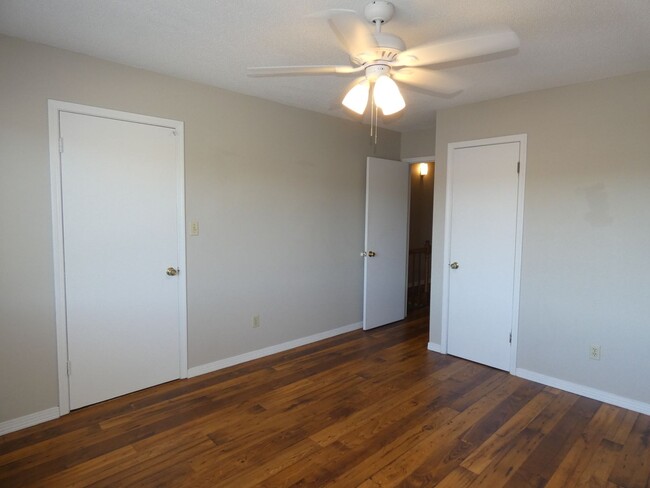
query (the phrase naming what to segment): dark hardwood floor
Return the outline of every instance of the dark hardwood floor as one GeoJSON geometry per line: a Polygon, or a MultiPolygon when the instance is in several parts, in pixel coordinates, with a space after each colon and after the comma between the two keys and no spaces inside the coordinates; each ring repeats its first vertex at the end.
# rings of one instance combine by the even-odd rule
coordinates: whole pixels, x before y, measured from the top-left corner
{"type": "Polygon", "coordinates": [[[650,487],[650,417],[534,383],[477,364],[427,351],[428,320],[425,309],[403,322],[368,332],[357,331],[189,380],[176,381],[76,411],[57,420],[0,437],[0,486],[68,486],[179,486],[198,487],[299,486],[382,487],[386,486],[493,487],[650,487]]]}

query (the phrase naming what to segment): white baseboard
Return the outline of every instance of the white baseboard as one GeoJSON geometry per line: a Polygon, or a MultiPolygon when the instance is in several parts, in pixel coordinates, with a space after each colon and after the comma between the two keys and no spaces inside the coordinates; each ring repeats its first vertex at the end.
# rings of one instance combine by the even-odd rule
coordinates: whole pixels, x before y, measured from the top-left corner
{"type": "Polygon", "coordinates": [[[520,368],[515,369],[515,375],[525,379],[537,382],[549,386],[580,395],[586,397],[648,415],[650,415],[650,404],[624,397],[601,390],[552,377],[520,368]]]}
{"type": "Polygon", "coordinates": [[[59,407],[53,407],[48,409],[27,415],[0,423],[0,436],[32,426],[41,423],[61,417],[60,416],[59,407]]]}
{"type": "Polygon", "coordinates": [[[188,377],[193,377],[212,372],[245,362],[288,350],[294,348],[338,335],[357,330],[362,328],[362,323],[359,322],[298,339],[253,351],[234,356],[199,366],[188,369],[188,377]]]}
{"type": "Polygon", "coordinates": [[[427,348],[428,350],[440,353],[442,349],[440,344],[429,342],[427,346],[427,348]]]}

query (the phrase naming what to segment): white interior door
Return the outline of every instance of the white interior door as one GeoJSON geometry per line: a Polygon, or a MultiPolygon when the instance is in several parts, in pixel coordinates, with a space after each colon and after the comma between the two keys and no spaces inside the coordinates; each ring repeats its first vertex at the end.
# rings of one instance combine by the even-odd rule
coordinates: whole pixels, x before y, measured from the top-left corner
{"type": "Polygon", "coordinates": [[[457,148],[450,152],[449,170],[451,181],[450,189],[451,216],[449,250],[449,267],[448,341],[447,346],[448,353],[504,370],[509,370],[511,355],[511,335],[514,309],[516,249],[520,147],[520,142],[457,148]]]}
{"type": "Polygon", "coordinates": [[[409,163],[369,157],[367,161],[366,198],[366,215],[364,271],[364,297],[363,328],[367,330],[403,319],[406,314],[406,292],[408,245],[409,173],[409,163]]]}
{"type": "Polygon", "coordinates": [[[61,111],[59,125],[63,149],[61,156],[61,183],[65,279],[65,294],[69,374],[70,407],[74,409],[177,378],[181,375],[179,295],[185,291],[179,288],[179,277],[166,274],[167,268],[178,268],[183,259],[179,250],[177,138],[172,128],[61,111]]]}

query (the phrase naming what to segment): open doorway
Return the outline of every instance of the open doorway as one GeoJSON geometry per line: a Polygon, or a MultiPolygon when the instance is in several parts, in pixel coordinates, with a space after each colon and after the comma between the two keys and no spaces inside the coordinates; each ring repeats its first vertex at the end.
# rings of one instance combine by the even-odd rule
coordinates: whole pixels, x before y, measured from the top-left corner
{"type": "Polygon", "coordinates": [[[434,157],[409,160],[410,166],[410,199],[409,222],[409,247],[407,293],[407,313],[410,314],[416,310],[425,309],[429,306],[430,298],[431,270],[431,249],[434,181],[434,157]]]}

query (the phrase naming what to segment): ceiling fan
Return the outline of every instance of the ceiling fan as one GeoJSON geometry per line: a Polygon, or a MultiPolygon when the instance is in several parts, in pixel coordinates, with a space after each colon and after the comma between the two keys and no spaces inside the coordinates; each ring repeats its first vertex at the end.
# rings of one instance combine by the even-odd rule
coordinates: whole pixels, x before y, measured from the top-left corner
{"type": "Polygon", "coordinates": [[[355,10],[339,9],[329,10],[319,15],[327,19],[331,28],[350,57],[351,65],[280,66],[270,67],[252,67],[247,70],[249,76],[319,75],[328,74],[350,74],[363,73],[344,97],[342,104],[358,114],[364,114],[371,91],[374,104],[386,116],[399,112],[406,106],[396,82],[409,84],[437,95],[452,95],[462,92],[464,85],[461,79],[441,72],[422,68],[422,66],[430,66],[513,50],[519,48],[519,38],[510,28],[502,27],[441,39],[408,49],[398,36],[383,32],[380,27],[394,16],[394,4],[383,0],[374,0],[365,7],[365,20],[374,25],[374,31],[355,10]]]}

